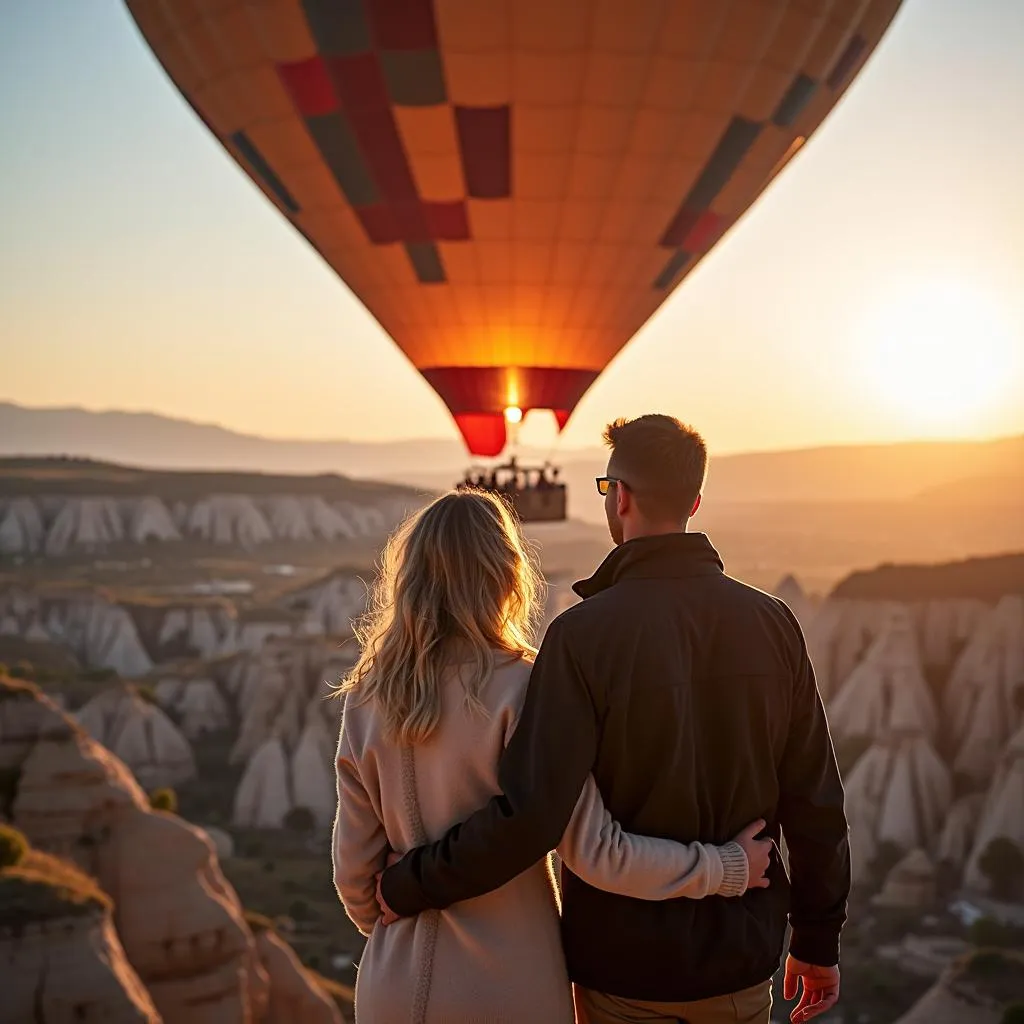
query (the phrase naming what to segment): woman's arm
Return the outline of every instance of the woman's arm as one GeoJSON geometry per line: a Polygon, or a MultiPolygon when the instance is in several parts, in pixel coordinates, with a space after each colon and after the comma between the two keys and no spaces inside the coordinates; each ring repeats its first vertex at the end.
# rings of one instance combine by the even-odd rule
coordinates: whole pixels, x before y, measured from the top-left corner
{"type": "Polygon", "coordinates": [[[645,900],[662,900],[683,897],[698,899],[711,895],[741,896],[748,888],[748,861],[743,847],[735,841],[719,846],[697,842],[687,844],[624,832],[607,810],[593,777],[589,774],[557,852],[570,870],[588,884],[607,891],[645,900]]]}
{"type": "Polygon", "coordinates": [[[385,831],[370,800],[353,757],[343,721],[336,762],[337,776],[338,810],[334,826],[332,854],[335,886],[347,914],[362,934],[369,936],[380,914],[376,896],[376,875],[385,869],[388,844],[385,831]]]}

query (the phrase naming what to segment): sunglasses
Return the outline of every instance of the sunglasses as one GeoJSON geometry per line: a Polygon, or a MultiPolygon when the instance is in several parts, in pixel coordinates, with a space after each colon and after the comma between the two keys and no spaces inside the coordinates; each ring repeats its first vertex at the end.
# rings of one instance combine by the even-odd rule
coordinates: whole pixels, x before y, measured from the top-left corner
{"type": "Polygon", "coordinates": [[[598,492],[601,496],[607,495],[610,489],[612,484],[625,484],[621,479],[607,476],[595,478],[598,492]]]}

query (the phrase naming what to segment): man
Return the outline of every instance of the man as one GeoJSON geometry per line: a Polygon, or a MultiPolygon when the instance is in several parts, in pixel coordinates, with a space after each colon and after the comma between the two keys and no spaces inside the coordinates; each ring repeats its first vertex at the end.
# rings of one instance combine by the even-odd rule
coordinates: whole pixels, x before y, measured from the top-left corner
{"type": "Polygon", "coordinates": [[[520,722],[499,767],[503,793],[435,843],[412,851],[382,875],[379,892],[385,912],[405,916],[477,896],[500,887],[558,844],[588,773],[592,770],[610,812],[630,831],[688,841],[725,842],[749,821],[763,817],[775,842],[785,833],[793,883],[778,858],[769,872],[771,888],[750,891],[740,898],[646,902],[595,890],[562,867],[564,945],[580,1021],[590,1024],[629,1021],[700,1024],[740,1021],[768,1024],[771,1004],[770,979],[780,963],[788,917],[792,932],[785,986],[787,998],[803,993],[791,1020],[800,1024],[828,1010],[839,996],[839,935],[845,920],[850,873],[843,791],[823,710],[799,625],[781,601],[730,578],[706,535],[685,532],[699,505],[707,465],[706,445],[697,433],[666,415],[612,423],[604,437],[611,450],[606,476],[598,480],[615,549],[592,577],[574,587],[583,600],[552,622],[535,665],[520,722]]]}

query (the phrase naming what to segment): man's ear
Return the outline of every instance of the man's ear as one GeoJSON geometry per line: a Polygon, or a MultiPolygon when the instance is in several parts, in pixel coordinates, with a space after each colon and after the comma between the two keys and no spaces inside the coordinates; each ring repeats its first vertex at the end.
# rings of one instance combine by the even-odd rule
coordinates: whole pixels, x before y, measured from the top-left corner
{"type": "Polygon", "coordinates": [[[616,488],[616,507],[617,513],[620,518],[628,512],[635,497],[630,493],[629,489],[620,483],[616,488]]]}
{"type": "Polygon", "coordinates": [[[689,515],[691,519],[697,512],[701,505],[702,497],[699,493],[689,515]]]}

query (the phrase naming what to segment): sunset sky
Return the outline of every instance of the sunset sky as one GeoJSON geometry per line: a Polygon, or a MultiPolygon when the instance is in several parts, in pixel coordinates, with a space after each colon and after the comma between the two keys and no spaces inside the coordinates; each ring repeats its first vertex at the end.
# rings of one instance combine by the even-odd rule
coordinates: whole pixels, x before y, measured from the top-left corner
{"type": "MultiPolygon", "coordinates": [[[[699,425],[717,452],[922,437],[985,437],[1024,431],[1024,4],[1019,0],[908,0],[865,71],[820,131],[746,217],[672,296],[583,400],[562,441],[565,447],[591,445],[608,418],[650,411],[672,412],[699,425]]],[[[235,166],[167,81],[119,0],[40,0],[0,5],[0,401],[154,411],[275,437],[380,439],[456,436],[445,408],[342,283],[235,166]]],[[[524,440],[543,442],[554,434],[546,413],[524,427],[524,440]]]]}

